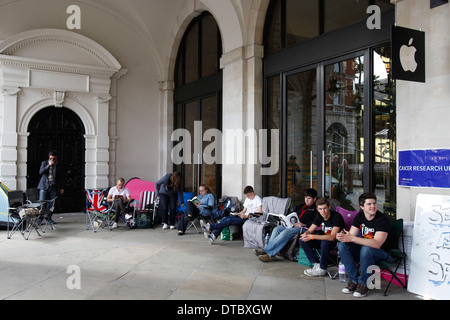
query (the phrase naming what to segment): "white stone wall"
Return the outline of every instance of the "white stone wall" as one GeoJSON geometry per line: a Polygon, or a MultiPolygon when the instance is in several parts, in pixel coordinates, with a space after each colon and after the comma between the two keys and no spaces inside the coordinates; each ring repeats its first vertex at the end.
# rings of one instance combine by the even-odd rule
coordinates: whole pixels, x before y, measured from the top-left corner
{"type": "MultiPolygon", "coordinates": [[[[397,150],[424,149],[450,149],[450,131],[448,121],[450,117],[450,3],[431,9],[429,1],[417,0],[405,0],[397,2],[397,25],[414,29],[421,29],[425,32],[426,42],[426,83],[417,83],[397,80],[397,150]]],[[[397,216],[408,221],[414,220],[417,195],[421,193],[450,195],[450,189],[412,188],[398,187],[397,210],[397,216]]]]}

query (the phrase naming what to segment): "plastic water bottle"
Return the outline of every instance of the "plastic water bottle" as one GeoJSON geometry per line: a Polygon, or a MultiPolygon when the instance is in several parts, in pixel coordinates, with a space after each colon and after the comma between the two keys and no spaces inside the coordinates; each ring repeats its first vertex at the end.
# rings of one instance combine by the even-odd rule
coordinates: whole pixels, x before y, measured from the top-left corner
{"type": "Polygon", "coordinates": [[[345,266],[342,262],[341,260],[339,263],[338,269],[339,277],[339,281],[345,283],[346,281],[346,273],[345,266]]]}

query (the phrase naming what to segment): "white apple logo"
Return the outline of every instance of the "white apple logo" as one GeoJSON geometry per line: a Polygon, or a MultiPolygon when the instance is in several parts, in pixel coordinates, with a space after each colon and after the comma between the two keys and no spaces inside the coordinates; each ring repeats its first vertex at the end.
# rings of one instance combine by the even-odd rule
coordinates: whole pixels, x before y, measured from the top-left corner
{"type": "Polygon", "coordinates": [[[418,65],[415,59],[415,54],[417,50],[413,45],[412,47],[413,39],[412,37],[409,41],[408,45],[403,45],[400,49],[400,60],[402,67],[404,71],[408,71],[415,72],[417,68],[418,65]]]}

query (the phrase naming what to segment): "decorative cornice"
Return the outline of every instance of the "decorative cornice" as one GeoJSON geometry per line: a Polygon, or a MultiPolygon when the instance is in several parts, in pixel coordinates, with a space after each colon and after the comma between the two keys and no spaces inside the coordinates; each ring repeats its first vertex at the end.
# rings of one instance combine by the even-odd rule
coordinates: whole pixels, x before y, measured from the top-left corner
{"type": "Polygon", "coordinates": [[[108,69],[120,70],[121,66],[117,60],[103,47],[94,41],[80,34],[62,29],[37,29],[23,32],[13,36],[0,43],[0,54],[9,55],[15,55],[15,52],[25,47],[33,45],[37,43],[56,43],[62,46],[74,46],[84,51],[88,55],[95,57],[99,64],[108,69]]]}
{"type": "Polygon", "coordinates": [[[2,95],[5,96],[16,96],[21,92],[21,88],[2,88],[1,91],[2,95]]]}
{"type": "Polygon", "coordinates": [[[79,74],[95,75],[109,78],[115,73],[120,70],[115,69],[111,69],[102,67],[65,63],[58,63],[44,60],[9,56],[0,54],[0,64],[6,66],[17,68],[22,68],[39,70],[59,72],[79,74]]]}

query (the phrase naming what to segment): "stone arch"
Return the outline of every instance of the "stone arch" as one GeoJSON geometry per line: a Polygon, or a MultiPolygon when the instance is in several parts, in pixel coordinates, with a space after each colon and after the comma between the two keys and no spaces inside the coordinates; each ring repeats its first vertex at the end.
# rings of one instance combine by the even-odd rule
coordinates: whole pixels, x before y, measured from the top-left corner
{"type": "MultiPolygon", "coordinates": [[[[71,99],[66,99],[63,106],[69,109],[76,113],[80,118],[85,128],[86,134],[87,136],[91,136],[95,135],[96,129],[94,120],[82,105],[76,101],[71,99]]],[[[48,107],[54,106],[54,100],[48,98],[39,101],[30,106],[20,121],[18,128],[18,132],[22,133],[27,133],[28,127],[31,120],[38,112],[48,107]]]]}
{"type": "MultiPolygon", "coordinates": [[[[80,34],[71,31],[56,29],[36,29],[17,34],[0,43],[0,81],[2,85],[0,91],[4,96],[0,117],[3,122],[2,135],[9,138],[0,142],[0,151],[9,155],[0,164],[0,172],[5,172],[0,178],[13,189],[26,187],[27,135],[28,125],[35,114],[43,108],[51,106],[64,106],[77,114],[85,127],[86,151],[86,187],[103,188],[109,185],[110,166],[114,166],[115,146],[110,146],[109,132],[116,122],[109,122],[110,104],[116,104],[111,91],[118,78],[113,76],[121,70],[121,65],[103,46],[80,34]]],[[[111,112],[117,112],[114,105],[111,112]]],[[[115,115],[111,114],[111,119],[115,119],[115,115]]]]}

